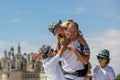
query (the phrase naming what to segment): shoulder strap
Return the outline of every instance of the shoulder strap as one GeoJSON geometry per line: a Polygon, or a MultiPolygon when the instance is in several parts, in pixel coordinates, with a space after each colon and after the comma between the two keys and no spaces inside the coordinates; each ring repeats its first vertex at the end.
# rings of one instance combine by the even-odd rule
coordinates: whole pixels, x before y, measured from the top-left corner
{"type": "Polygon", "coordinates": [[[82,44],[81,43],[79,40],[78,41],[80,44],[80,48],[82,55],[84,52],[84,45],[82,44]]]}
{"type": "Polygon", "coordinates": [[[83,55],[84,50],[84,46],[80,43],[81,54],[82,53],[83,55]]]}

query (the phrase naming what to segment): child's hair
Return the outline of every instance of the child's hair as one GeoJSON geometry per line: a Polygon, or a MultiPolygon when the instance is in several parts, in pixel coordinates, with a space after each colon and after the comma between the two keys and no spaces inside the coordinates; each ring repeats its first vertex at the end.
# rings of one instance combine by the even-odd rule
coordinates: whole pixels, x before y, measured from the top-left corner
{"type": "Polygon", "coordinates": [[[75,22],[74,22],[77,28],[79,29],[78,26],[79,25],[75,22]]]}
{"type": "Polygon", "coordinates": [[[62,23],[61,26],[62,27],[65,29],[66,29],[68,25],[72,22],[73,22],[72,18],[71,20],[68,20],[62,23]]]}
{"type": "MultiPolygon", "coordinates": [[[[77,22],[71,21],[70,21],[67,26],[68,26],[71,22],[75,24],[77,29],[79,30],[79,34],[82,36],[82,33],[80,29],[79,28],[79,26],[77,22]]],[[[66,26],[66,28],[67,28],[67,27],[66,26]]]]}

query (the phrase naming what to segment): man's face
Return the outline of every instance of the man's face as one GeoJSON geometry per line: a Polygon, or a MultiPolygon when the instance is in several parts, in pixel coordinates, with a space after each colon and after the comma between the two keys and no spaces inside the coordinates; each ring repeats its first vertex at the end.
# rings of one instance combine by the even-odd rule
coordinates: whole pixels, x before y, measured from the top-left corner
{"type": "Polygon", "coordinates": [[[66,33],[64,33],[64,29],[60,26],[59,27],[58,26],[54,32],[54,35],[62,36],[66,33]]]}

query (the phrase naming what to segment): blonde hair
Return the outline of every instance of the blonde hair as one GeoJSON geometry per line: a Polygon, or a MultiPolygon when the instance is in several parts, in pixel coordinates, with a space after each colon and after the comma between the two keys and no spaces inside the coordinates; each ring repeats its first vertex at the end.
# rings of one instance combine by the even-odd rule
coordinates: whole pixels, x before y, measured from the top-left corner
{"type": "Polygon", "coordinates": [[[67,27],[70,23],[71,22],[73,21],[66,21],[62,23],[61,26],[61,27],[66,28],[67,28],[67,27]]]}

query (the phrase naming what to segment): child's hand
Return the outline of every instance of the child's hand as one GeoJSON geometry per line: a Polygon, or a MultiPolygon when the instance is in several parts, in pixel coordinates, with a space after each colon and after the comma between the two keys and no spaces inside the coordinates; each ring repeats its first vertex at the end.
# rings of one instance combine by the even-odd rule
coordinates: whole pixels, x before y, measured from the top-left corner
{"type": "Polygon", "coordinates": [[[34,57],[35,61],[40,61],[42,59],[40,55],[36,53],[34,54],[33,55],[33,59],[34,57]]]}
{"type": "Polygon", "coordinates": [[[70,50],[75,51],[75,47],[71,44],[70,44],[67,46],[70,50]]]}
{"type": "Polygon", "coordinates": [[[66,38],[64,38],[64,42],[63,45],[65,49],[69,43],[69,40],[66,38]]]}

